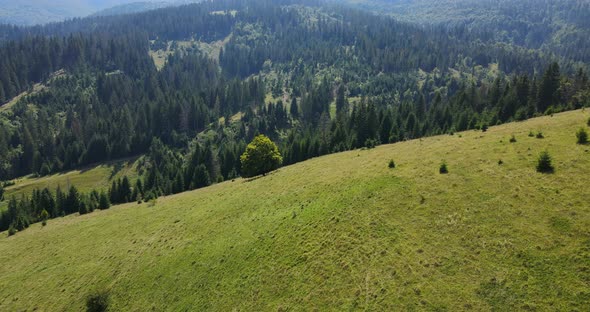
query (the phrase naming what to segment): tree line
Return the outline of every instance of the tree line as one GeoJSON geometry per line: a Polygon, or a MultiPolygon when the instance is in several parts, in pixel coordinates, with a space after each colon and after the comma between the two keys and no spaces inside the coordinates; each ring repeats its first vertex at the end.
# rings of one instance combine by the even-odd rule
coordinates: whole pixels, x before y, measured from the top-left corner
{"type": "MultiPolygon", "coordinates": [[[[590,105],[590,88],[585,65],[515,47],[479,42],[458,30],[425,29],[359,11],[336,7],[322,8],[311,2],[214,1],[178,9],[158,10],[129,17],[79,20],[26,30],[29,35],[1,44],[0,55],[8,56],[0,67],[0,80],[6,99],[43,80],[44,87],[22,98],[0,114],[0,181],[29,174],[44,175],[103,161],[139,155],[142,173],[135,183],[125,179],[114,182],[106,196],[110,204],[144,200],[198,188],[244,175],[239,157],[252,139],[262,133],[277,142],[284,164],[291,164],[324,154],[470,129],[482,129],[498,124],[590,105]],[[150,47],[170,40],[187,39],[220,40],[231,33],[231,37],[220,53],[219,61],[203,51],[170,54],[164,67],[158,71],[149,55],[150,47]],[[210,24],[175,23],[192,13],[209,20],[210,24]],[[115,35],[108,25],[98,31],[84,26],[92,22],[121,27],[115,35]],[[58,27],[79,27],[80,32],[60,35],[58,27]],[[236,14],[210,14],[212,8],[224,10],[239,9],[236,14]],[[153,24],[141,32],[131,24],[149,21],[153,24]],[[488,64],[497,64],[497,70],[488,69],[488,64]],[[298,6],[284,6],[292,3],[307,4],[298,6]],[[61,75],[51,74],[63,68],[61,75]]],[[[38,200],[31,197],[16,199],[5,227],[19,220],[39,221],[38,200]]],[[[101,198],[100,193],[81,195],[84,211],[95,209],[101,198]]],[[[58,211],[46,210],[50,217],[81,210],[59,206],[58,211]]]]}

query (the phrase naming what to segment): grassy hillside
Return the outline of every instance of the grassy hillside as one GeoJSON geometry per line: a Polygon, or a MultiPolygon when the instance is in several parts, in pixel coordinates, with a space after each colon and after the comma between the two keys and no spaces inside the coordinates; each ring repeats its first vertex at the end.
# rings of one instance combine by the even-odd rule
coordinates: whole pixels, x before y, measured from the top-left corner
{"type": "Polygon", "coordinates": [[[588,179],[590,172],[590,146],[576,145],[575,130],[586,125],[590,112],[575,111],[491,128],[485,133],[474,131],[330,155],[281,169],[268,176],[250,181],[238,179],[193,192],[158,199],[157,203],[129,204],[83,216],[72,216],[50,221],[45,228],[38,224],[12,237],[0,236],[0,310],[82,310],[87,296],[103,290],[109,292],[113,311],[210,310],[278,311],[297,310],[434,310],[439,311],[480,310],[586,310],[590,304],[590,213],[588,179]],[[546,148],[554,158],[555,174],[545,175],[534,172],[535,159],[546,148]],[[437,173],[443,159],[449,166],[448,176],[437,173]],[[530,131],[543,131],[544,140],[527,136],[530,131]],[[390,158],[398,163],[395,169],[386,168],[390,158]],[[513,133],[518,142],[508,142],[513,133]]]}
{"type": "Polygon", "coordinates": [[[31,176],[13,180],[16,184],[5,189],[5,201],[0,203],[0,212],[7,207],[7,201],[13,196],[19,198],[23,195],[30,196],[35,189],[49,188],[53,194],[59,185],[64,191],[71,185],[75,185],[81,193],[88,193],[95,189],[98,191],[107,190],[111,185],[112,181],[127,176],[134,184],[138,174],[136,158],[128,158],[130,159],[119,160],[99,165],[95,165],[71,171],[38,178],[31,176]]]}

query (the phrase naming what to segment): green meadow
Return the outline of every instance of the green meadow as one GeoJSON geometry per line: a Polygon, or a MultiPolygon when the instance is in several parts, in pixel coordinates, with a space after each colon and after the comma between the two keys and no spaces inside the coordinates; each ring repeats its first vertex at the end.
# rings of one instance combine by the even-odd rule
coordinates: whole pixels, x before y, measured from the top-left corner
{"type": "MultiPolygon", "coordinates": [[[[507,311],[522,310],[545,311],[587,311],[590,306],[590,145],[576,145],[575,131],[586,126],[590,113],[578,110],[489,128],[487,132],[471,131],[325,156],[283,168],[264,177],[248,180],[238,179],[146,203],[131,203],[81,216],[74,215],[48,221],[47,227],[37,223],[13,236],[0,234],[0,311],[84,311],[87,297],[100,292],[108,293],[111,311],[341,311],[345,310],[392,311],[507,311]],[[536,159],[545,149],[552,155],[555,174],[543,174],[535,172],[536,159]],[[449,174],[439,174],[440,163],[447,163],[449,174]],[[544,138],[528,137],[542,131],[544,138]],[[387,168],[393,158],[397,168],[387,168]],[[517,142],[509,142],[513,134],[517,142]]],[[[88,188],[109,185],[104,177],[88,183],[88,188]]],[[[78,186],[83,184],[70,176],[69,182],[78,186]]],[[[40,185],[59,183],[46,181],[40,185]]]]}
{"type": "Polygon", "coordinates": [[[5,188],[5,201],[0,202],[0,211],[6,209],[8,200],[14,195],[18,200],[22,196],[31,196],[33,190],[47,188],[54,193],[58,186],[65,192],[73,184],[81,193],[89,193],[93,190],[102,191],[108,191],[113,181],[126,176],[134,183],[138,176],[138,163],[137,158],[128,158],[97,165],[93,165],[78,169],[43,177],[29,176],[13,180],[14,185],[5,188]]]}

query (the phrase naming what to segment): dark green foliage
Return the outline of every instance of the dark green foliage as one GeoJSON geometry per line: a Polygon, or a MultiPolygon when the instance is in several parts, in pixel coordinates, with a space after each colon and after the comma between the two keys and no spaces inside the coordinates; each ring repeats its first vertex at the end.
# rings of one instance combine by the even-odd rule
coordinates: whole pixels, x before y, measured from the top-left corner
{"type": "Polygon", "coordinates": [[[192,185],[194,186],[191,188],[200,188],[208,186],[212,183],[211,182],[209,174],[205,165],[201,164],[196,169],[194,175],[192,185]]]}
{"type": "Polygon", "coordinates": [[[590,128],[590,117],[587,122],[587,124],[590,128]]]}
{"type": "Polygon", "coordinates": [[[8,229],[8,236],[12,236],[16,234],[17,231],[14,226],[10,226],[8,229]]]}
{"type": "Polygon", "coordinates": [[[538,139],[542,139],[544,138],[544,134],[543,133],[539,131],[536,135],[537,140],[538,139]]]}
{"type": "Polygon", "coordinates": [[[4,191],[4,187],[0,182],[0,201],[1,203],[4,199],[4,195],[5,189],[4,191]]]}
{"type": "Polygon", "coordinates": [[[80,211],[81,205],[80,195],[76,187],[75,186],[71,186],[68,192],[68,194],[65,201],[65,205],[63,209],[66,215],[67,214],[72,214],[80,211]]]}
{"type": "Polygon", "coordinates": [[[136,200],[132,197],[133,193],[128,177],[124,175],[124,177],[117,180],[113,180],[111,187],[109,190],[109,201],[114,204],[119,203],[125,203],[136,200]]]}
{"type": "Polygon", "coordinates": [[[107,311],[110,301],[110,294],[105,291],[101,291],[94,294],[89,295],[86,300],[86,312],[103,312],[107,311]]]}
{"type": "Polygon", "coordinates": [[[391,169],[395,168],[396,166],[395,162],[393,161],[395,160],[390,160],[388,164],[388,167],[391,169]]]}
{"type": "Polygon", "coordinates": [[[375,139],[367,139],[364,144],[364,147],[370,149],[374,148],[378,145],[378,141],[375,139]]]}
{"type": "Polygon", "coordinates": [[[296,99],[295,95],[292,99],[290,106],[290,113],[291,117],[295,119],[299,118],[299,109],[297,101],[297,97],[296,99]]]}
{"type": "Polygon", "coordinates": [[[535,137],[535,135],[531,130],[528,135],[530,137],[535,137]]]}
{"type": "Polygon", "coordinates": [[[537,110],[544,113],[549,114],[548,108],[558,105],[559,101],[560,93],[559,95],[560,77],[560,69],[558,64],[554,62],[547,69],[544,74],[539,88],[539,93],[537,101],[537,110]]]}
{"type": "Polygon", "coordinates": [[[58,217],[56,216],[64,215],[65,213],[64,209],[66,204],[67,198],[63,191],[61,190],[61,186],[58,185],[58,186],[56,190],[56,197],[55,195],[56,201],[56,207],[58,207],[58,214],[57,214],[52,217],[58,217]]]}
{"type": "Polygon", "coordinates": [[[91,212],[91,210],[86,200],[81,200],[79,206],[78,211],[80,215],[82,215],[87,214],[91,212]]]}
{"type": "Polygon", "coordinates": [[[509,141],[511,142],[509,143],[513,143],[517,142],[517,141],[514,135],[512,135],[509,141]]]}
{"type": "Polygon", "coordinates": [[[267,137],[263,135],[259,135],[248,145],[245,151],[240,158],[242,166],[242,172],[245,177],[251,177],[259,175],[263,175],[276,169],[282,164],[282,157],[276,145],[267,137]]]}
{"type": "Polygon", "coordinates": [[[548,152],[544,151],[539,156],[536,168],[537,172],[544,173],[552,173],[556,170],[555,169],[552,163],[552,158],[548,152]]]}
{"type": "Polygon", "coordinates": [[[109,209],[111,205],[109,198],[105,192],[101,192],[99,196],[99,201],[98,208],[102,210],[109,209]]]}
{"type": "Polygon", "coordinates": [[[500,159],[498,162],[498,165],[503,165],[504,164],[503,160],[500,159]]]}
{"type": "Polygon", "coordinates": [[[336,98],[336,110],[337,114],[344,114],[348,113],[349,109],[349,104],[345,94],[345,86],[341,84],[337,89],[336,98]]]}
{"type": "Polygon", "coordinates": [[[482,132],[487,132],[488,128],[488,125],[487,124],[483,124],[481,127],[482,132]]]}
{"type": "Polygon", "coordinates": [[[447,174],[449,173],[447,165],[444,161],[440,166],[439,171],[440,174],[447,174]]]}
{"type": "Polygon", "coordinates": [[[178,172],[174,180],[172,188],[172,193],[175,194],[179,193],[185,190],[184,182],[184,178],[182,176],[180,172],[178,172]]]}
{"type": "Polygon", "coordinates": [[[586,130],[587,129],[581,128],[576,132],[577,144],[587,144],[588,142],[588,134],[586,130]]]}

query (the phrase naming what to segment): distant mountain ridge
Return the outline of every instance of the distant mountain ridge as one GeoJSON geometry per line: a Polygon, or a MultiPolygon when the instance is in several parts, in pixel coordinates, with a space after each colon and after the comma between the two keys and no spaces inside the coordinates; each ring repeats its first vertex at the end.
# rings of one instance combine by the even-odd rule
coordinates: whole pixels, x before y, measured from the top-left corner
{"type": "Polygon", "coordinates": [[[93,15],[114,15],[135,13],[164,7],[189,3],[198,1],[183,0],[177,1],[173,0],[169,1],[147,0],[140,1],[134,0],[44,0],[21,0],[17,1],[5,0],[0,0],[0,24],[9,24],[23,26],[29,26],[62,21],[68,19],[93,15]]]}
{"type": "Polygon", "coordinates": [[[138,13],[172,6],[176,6],[193,3],[200,2],[196,0],[179,0],[175,1],[171,1],[151,2],[146,1],[136,2],[119,5],[99,11],[90,15],[91,16],[110,16],[128,14],[138,13]]]}
{"type": "Polygon", "coordinates": [[[107,16],[127,14],[131,14],[150,10],[157,9],[165,7],[172,5],[172,3],[168,2],[137,2],[135,3],[123,4],[102,10],[95,13],[91,14],[91,16],[107,16]]]}

